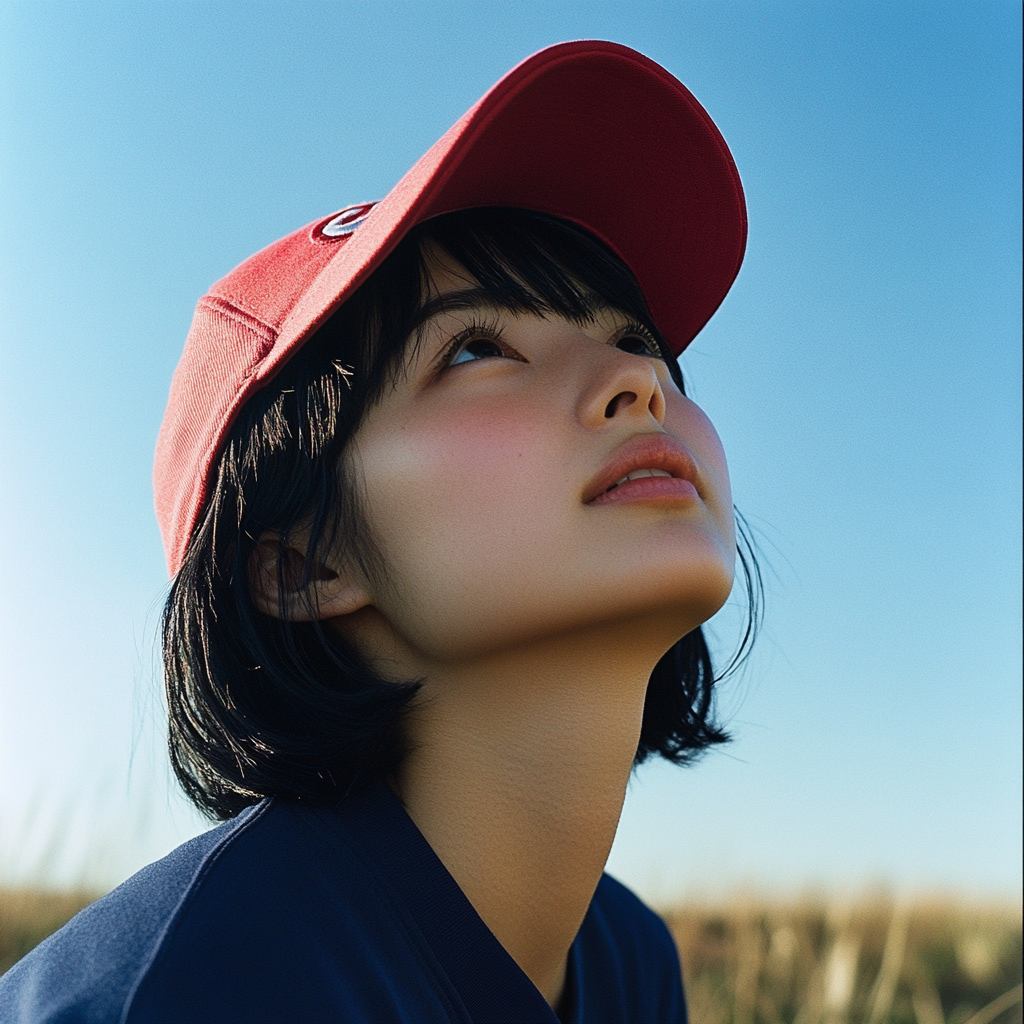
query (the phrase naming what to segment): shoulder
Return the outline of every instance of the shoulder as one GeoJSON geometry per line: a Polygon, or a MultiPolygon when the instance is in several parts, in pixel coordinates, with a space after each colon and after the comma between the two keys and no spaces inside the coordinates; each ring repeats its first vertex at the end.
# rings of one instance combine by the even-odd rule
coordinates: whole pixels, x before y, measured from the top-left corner
{"type": "Polygon", "coordinates": [[[686,1016],[679,959],[674,940],[663,920],[626,887],[609,875],[603,875],[600,881],[578,937],[575,951],[581,999],[585,1020],[656,1020],[672,1024],[684,1024],[686,1016]]]}
{"type": "Polygon", "coordinates": [[[640,958],[646,962],[654,961],[673,971],[678,970],[678,956],[675,943],[663,919],[639,899],[632,891],[612,877],[606,874],[601,878],[590,908],[594,927],[610,935],[614,935],[617,948],[623,956],[640,958]]]}
{"type": "Polygon", "coordinates": [[[226,849],[258,821],[266,804],[242,812],[237,818],[186,843],[161,860],[147,866],[111,892],[80,912],[65,926],[34,949],[0,979],[0,1020],[35,1024],[119,1021],[135,986],[148,967],[178,909],[226,849]]]}
{"type": "Polygon", "coordinates": [[[350,816],[272,799],[181,848],[143,871],[79,915],[0,979],[0,1020],[28,1024],[179,1024],[182,1020],[222,1024],[276,1024],[281,1021],[360,1021],[465,1019],[441,969],[398,895],[364,850],[350,816]]]}

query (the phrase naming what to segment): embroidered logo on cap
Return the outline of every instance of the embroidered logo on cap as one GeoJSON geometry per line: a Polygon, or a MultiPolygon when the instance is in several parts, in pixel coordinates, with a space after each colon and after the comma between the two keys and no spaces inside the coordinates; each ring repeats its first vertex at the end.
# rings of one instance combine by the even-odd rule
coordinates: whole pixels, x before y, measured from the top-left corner
{"type": "Polygon", "coordinates": [[[377,202],[368,202],[350,206],[338,213],[319,229],[319,233],[322,237],[333,239],[346,237],[350,235],[365,222],[369,213],[377,202]]]}

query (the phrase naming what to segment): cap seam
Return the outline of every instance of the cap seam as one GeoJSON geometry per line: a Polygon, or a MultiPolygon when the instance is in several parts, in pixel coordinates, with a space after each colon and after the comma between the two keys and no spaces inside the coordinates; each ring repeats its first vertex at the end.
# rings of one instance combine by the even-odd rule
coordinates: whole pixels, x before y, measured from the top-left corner
{"type": "Polygon", "coordinates": [[[261,318],[255,311],[248,309],[245,302],[233,295],[225,296],[210,294],[202,298],[199,304],[232,319],[256,333],[272,344],[276,341],[279,334],[279,329],[261,318]]]}

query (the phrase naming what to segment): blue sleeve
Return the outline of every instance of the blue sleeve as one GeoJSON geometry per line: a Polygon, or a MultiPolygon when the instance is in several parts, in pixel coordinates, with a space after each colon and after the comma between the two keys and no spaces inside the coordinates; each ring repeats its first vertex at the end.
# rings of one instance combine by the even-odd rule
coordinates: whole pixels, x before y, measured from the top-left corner
{"type": "Polygon", "coordinates": [[[148,866],[114,890],[79,913],[61,929],[38,946],[0,978],[0,1020],[7,1024],[119,1024],[137,980],[144,974],[179,903],[205,865],[215,856],[219,847],[255,815],[248,810],[233,821],[187,843],[162,860],[148,866]]]}

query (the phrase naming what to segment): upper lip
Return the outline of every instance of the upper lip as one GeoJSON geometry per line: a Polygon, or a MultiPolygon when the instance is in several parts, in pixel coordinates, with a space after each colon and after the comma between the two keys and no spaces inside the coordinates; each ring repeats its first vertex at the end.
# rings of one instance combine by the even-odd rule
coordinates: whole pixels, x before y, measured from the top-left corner
{"type": "Polygon", "coordinates": [[[665,433],[650,433],[636,436],[621,444],[612,454],[609,460],[585,488],[583,499],[584,503],[590,502],[608,490],[630,473],[642,469],[659,469],[670,473],[672,477],[688,480],[702,494],[697,466],[689,451],[682,442],[665,433]]]}

